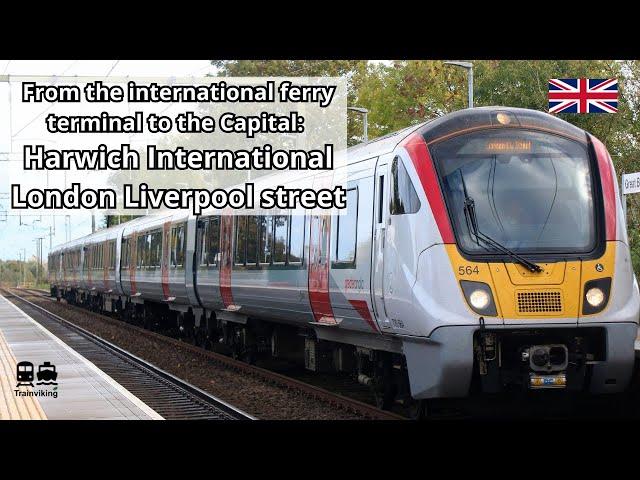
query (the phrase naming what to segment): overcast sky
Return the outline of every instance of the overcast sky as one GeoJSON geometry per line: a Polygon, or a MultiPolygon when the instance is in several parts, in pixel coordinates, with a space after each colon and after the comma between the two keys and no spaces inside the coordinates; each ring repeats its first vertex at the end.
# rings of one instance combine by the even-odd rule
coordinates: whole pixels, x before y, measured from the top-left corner
{"type": "MultiPolygon", "coordinates": [[[[216,73],[208,60],[142,61],[125,60],[73,61],[22,61],[0,60],[0,75],[22,76],[20,75],[99,76],[182,77],[198,76],[216,73]]],[[[10,204],[9,191],[0,190],[0,259],[18,259],[18,253],[25,249],[28,259],[36,255],[36,237],[46,237],[43,241],[43,257],[45,261],[49,250],[49,233],[55,223],[55,234],[52,239],[53,246],[65,242],[65,218],[48,216],[8,216],[6,211],[10,204]]],[[[0,138],[8,136],[7,111],[8,113],[8,88],[0,82],[0,117],[0,138]]],[[[91,215],[80,215],[72,217],[71,225],[71,238],[76,238],[91,232],[91,215]]],[[[5,169],[0,158],[0,177],[5,169]]],[[[101,222],[101,216],[97,216],[96,223],[101,222]]]]}

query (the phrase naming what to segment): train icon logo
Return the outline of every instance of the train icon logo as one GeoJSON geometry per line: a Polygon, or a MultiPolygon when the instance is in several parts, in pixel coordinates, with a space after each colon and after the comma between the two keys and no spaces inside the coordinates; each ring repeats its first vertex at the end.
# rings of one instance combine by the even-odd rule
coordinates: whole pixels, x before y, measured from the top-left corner
{"type": "Polygon", "coordinates": [[[39,365],[37,373],[36,373],[32,362],[24,361],[18,363],[16,367],[17,387],[25,386],[29,386],[33,387],[34,377],[38,380],[37,385],[58,385],[56,381],[58,374],[55,366],[49,362],[44,362],[43,364],[39,365]]]}
{"type": "Polygon", "coordinates": [[[37,385],[57,385],[57,382],[56,382],[58,374],[55,365],[53,365],[49,362],[46,362],[38,367],[37,378],[38,380],[37,385]]]}
{"type": "Polygon", "coordinates": [[[34,367],[33,363],[27,361],[23,361],[18,363],[16,367],[17,387],[24,386],[33,386],[34,374],[34,367]]]}

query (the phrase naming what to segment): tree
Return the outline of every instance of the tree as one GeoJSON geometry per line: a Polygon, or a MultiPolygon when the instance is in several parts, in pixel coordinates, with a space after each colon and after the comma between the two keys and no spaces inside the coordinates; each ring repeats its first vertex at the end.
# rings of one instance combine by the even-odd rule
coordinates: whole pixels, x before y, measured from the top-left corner
{"type": "MultiPolygon", "coordinates": [[[[357,100],[357,92],[368,73],[367,61],[361,60],[236,60],[232,61],[224,60],[215,60],[211,62],[218,70],[218,76],[261,77],[315,77],[327,77],[334,76],[345,77],[348,81],[348,106],[356,106],[357,100]]],[[[347,138],[351,140],[350,145],[360,141],[363,129],[361,116],[354,115],[349,117],[347,138]]]]}

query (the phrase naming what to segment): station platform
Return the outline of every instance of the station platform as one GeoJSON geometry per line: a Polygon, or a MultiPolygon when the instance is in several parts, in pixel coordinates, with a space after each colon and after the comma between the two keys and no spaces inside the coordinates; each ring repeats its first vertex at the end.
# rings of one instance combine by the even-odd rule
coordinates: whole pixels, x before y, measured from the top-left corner
{"type": "Polygon", "coordinates": [[[12,303],[0,295],[0,419],[21,419],[92,420],[163,419],[160,415],[114,380],[43,327],[12,303]],[[38,371],[53,371],[57,371],[57,378],[45,375],[39,380],[37,375],[38,371]],[[20,379],[18,379],[18,365],[21,361],[30,363],[20,365],[20,379]],[[29,382],[29,371],[33,372],[33,379],[29,382]]]}

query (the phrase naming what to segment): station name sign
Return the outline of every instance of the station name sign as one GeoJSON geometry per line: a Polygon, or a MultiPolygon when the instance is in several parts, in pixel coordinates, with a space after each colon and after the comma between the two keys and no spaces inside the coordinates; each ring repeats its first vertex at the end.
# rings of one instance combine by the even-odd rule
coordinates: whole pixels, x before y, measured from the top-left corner
{"type": "Polygon", "coordinates": [[[640,193],[640,172],[636,172],[634,173],[626,174],[622,175],[622,193],[627,194],[640,193]]]}

